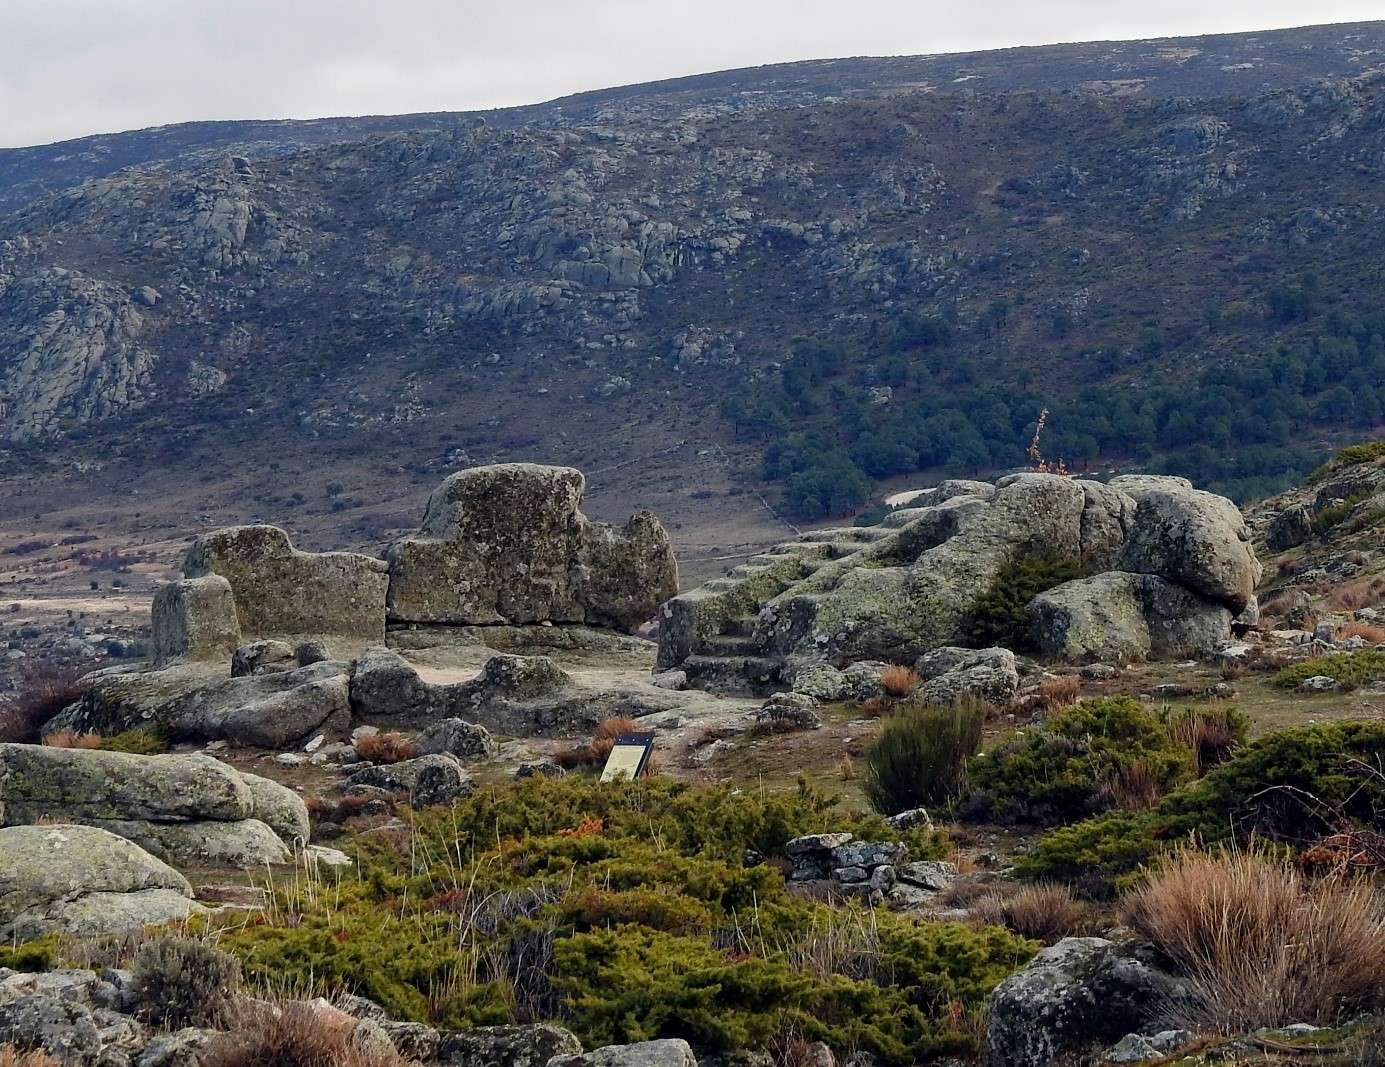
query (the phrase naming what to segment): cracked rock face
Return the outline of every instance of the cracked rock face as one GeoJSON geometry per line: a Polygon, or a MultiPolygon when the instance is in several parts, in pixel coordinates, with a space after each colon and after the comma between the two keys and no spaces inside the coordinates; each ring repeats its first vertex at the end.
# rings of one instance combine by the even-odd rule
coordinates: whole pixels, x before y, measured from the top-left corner
{"type": "Polygon", "coordinates": [[[392,621],[460,625],[530,624],[539,622],[584,623],[632,631],[653,615],[658,604],[677,593],[677,567],[667,532],[652,514],[640,511],[621,528],[591,522],[578,510],[586,481],[577,469],[520,463],[473,468],[453,475],[431,496],[418,537],[396,541],[387,551],[389,570],[388,614],[392,621]]]}
{"type": "Polygon", "coordinates": [[[149,390],[157,357],[139,343],[146,322],[127,291],[66,269],[50,268],[7,284],[0,274],[0,439],[23,440],[49,435],[68,422],[86,423],[107,418],[141,404],[149,390]]]}

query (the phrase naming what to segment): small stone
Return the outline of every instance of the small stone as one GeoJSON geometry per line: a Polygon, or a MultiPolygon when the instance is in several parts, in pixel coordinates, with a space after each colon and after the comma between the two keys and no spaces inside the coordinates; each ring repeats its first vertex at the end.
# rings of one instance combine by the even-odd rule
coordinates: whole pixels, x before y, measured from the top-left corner
{"type": "Polygon", "coordinates": [[[1301,692],[1316,693],[1336,692],[1340,690],[1341,686],[1335,679],[1324,675],[1316,675],[1306,679],[1297,686],[1297,691],[1301,692]]]}
{"type": "Polygon", "coordinates": [[[857,883],[867,881],[870,872],[858,866],[835,868],[832,874],[835,880],[845,883],[857,883]]]}
{"type": "Polygon", "coordinates": [[[797,856],[817,852],[829,852],[852,841],[854,836],[848,832],[835,832],[800,836],[787,842],[785,848],[788,855],[797,856]]]}

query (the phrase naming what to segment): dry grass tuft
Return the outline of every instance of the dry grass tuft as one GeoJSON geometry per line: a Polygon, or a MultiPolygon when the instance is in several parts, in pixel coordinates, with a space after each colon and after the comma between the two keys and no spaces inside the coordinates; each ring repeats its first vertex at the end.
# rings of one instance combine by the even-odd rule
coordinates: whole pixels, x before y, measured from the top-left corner
{"type": "Polygon", "coordinates": [[[1195,994],[1189,1002],[1171,1006],[1174,1021],[1195,1028],[1234,1033],[1301,1022],[1325,1025],[1385,1001],[1385,909],[1378,891],[1367,882],[1334,878],[1312,881],[1287,861],[1253,852],[1206,854],[1188,850],[1170,859],[1124,906],[1129,924],[1168,953],[1189,977],[1195,994]]]}
{"type": "Polygon", "coordinates": [[[66,728],[44,736],[41,740],[44,746],[59,748],[93,750],[101,748],[104,739],[100,733],[92,732],[79,732],[72,729],[66,728]]]}
{"type": "Polygon", "coordinates": [[[200,1067],[330,1067],[407,1067],[407,1062],[393,1050],[385,1050],[353,1041],[358,1021],[342,1012],[299,1002],[280,1005],[260,1003],[243,1007],[231,1031],[218,1037],[199,1057],[200,1067]]]}
{"type": "Polygon", "coordinates": [[[417,757],[419,753],[416,744],[405,735],[396,731],[388,731],[374,734],[364,735],[356,739],[354,746],[356,753],[361,759],[381,764],[393,764],[417,757]]]}
{"type": "Polygon", "coordinates": [[[1234,712],[1222,709],[1209,708],[1197,710],[1190,709],[1169,722],[1169,733],[1172,741],[1190,749],[1195,775],[1201,777],[1214,767],[1226,761],[1240,745],[1240,736],[1238,732],[1234,712]]]}
{"type": "Polygon", "coordinates": [[[605,720],[599,724],[589,746],[590,758],[588,762],[592,764],[603,764],[610,754],[619,736],[639,732],[639,726],[634,720],[627,717],[617,717],[605,720]]]}
{"type": "Polygon", "coordinates": [[[901,665],[893,665],[884,670],[880,677],[881,685],[889,696],[896,698],[903,698],[909,696],[920,683],[920,676],[914,668],[901,665]]]}
{"type": "Polygon", "coordinates": [[[1039,684],[1038,693],[1045,709],[1054,710],[1074,704],[1079,698],[1081,687],[1081,678],[1075,674],[1046,680],[1039,684]]]}
{"type": "Polygon", "coordinates": [[[42,1050],[21,1051],[10,1045],[0,1046],[0,1067],[61,1067],[61,1062],[42,1050]]]}
{"type": "Polygon", "coordinates": [[[1003,926],[1022,936],[1052,943],[1064,937],[1079,934],[1085,930],[1091,917],[1090,906],[1076,898],[1068,887],[1058,884],[1033,884],[1011,891],[992,889],[969,904],[974,918],[985,924],[1003,926]]]}
{"type": "Polygon", "coordinates": [[[1354,637],[1359,637],[1372,644],[1378,644],[1385,643],[1385,627],[1362,622],[1351,622],[1340,627],[1337,631],[1338,640],[1344,640],[1354,637]]]}
{"type": "Polygon", "coordinates": [[[1143,811],[1153,809],[1164,796],[1163,783],[1159,774],[1146,760],[1135,760],[1127,765],[1115,768],[1102,786],[1102,796],[1114,807],[1128,811],[1143,811]]]}
{"type": "Polygon", "coordinates": [[[1368,582],[1353,583],[1339,586],[1327,593],[1326,602],[1329,607],[1338,611],[1352,611],[1380,604],[1382,598],[1385,594],[1385,579],[1376,578],[1368,582]]]}

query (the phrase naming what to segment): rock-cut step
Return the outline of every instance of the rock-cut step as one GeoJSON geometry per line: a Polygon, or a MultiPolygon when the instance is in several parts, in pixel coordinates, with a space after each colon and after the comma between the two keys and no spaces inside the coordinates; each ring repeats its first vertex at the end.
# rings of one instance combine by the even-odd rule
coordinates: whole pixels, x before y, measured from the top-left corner
{"type": "Polygon", "coordinates": [[[692,687],[715,693],[732,694],[749,692],[759,695],[767,695],[779,688],[781,664],[779,660],[758,656],[726,656],[695,654],[684,660],[681,667],[692,687]]]}

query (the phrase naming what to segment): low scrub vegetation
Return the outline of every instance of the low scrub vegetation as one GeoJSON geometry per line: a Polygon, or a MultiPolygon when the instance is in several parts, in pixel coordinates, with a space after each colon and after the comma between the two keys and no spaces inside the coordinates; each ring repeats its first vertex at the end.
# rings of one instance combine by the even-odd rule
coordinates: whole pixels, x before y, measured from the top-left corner
{"type": "Polygon", "coordinates": [[[885,719],[879,736],[865,751],[863,787],[867,800],[876,811],[889,815],[914,808],[947,804],[957,800],[965,793],[968,760],[978,751],[984,725],[984,713],[977,707],[964,705],[952,708],[907,706],[885,719]]]}
{"type": "Polygon", "coordinates": [[[419,753],[412,739],[397,731],[385,731],[358,736],[354,743],[355,752],[361,759],[382,764],[393,764],[417,757],[419,753]]]}
{"type": "Polygon", "coordinates": [[[1049,832],[1018,864],[1019,873],[1031,879],[1073,882],[1098,895],[1135,880],[1142,871],[1182,842],[1194,841],[1206,847],[1257,842],[1289,852],[1315,851],[1321,841],[1353,831],[1379,835],[1385,825],[1385,722],[1351,721],[1290,728],[1247,743],[1220,766],[1165,796],[1152,811],[1113,811],[1049,832]]]}
{"type": "Polygon", "coordinates": [[[845,829],[866,840],[905,839],[912,857],[940,857],[944,845],[930,830],[893,831],[877,816],[847,815],[810,788],[780,794],[691,787],[659,780],[609,784],[573,778],[539,779],[471,795],[454,808],[411,814],[412,827],[403,838],[377,834],[354,843],[357,870],[329,890],[311,882],[280,893],[274,909],[226,930],[220,944],[241,959],[248,981],[301,982],[368,995],[399,1017],[455,1027],[552,1019],[572,1028],[588,1046],[679,1036],[708,1051],[763,1048],[791,1034],[871,1053],[881,1065],[902,1065],[973,1048],[973,1031],[964,1024],[997,982],[1031,957],[1035,944],[1005,929],[928,923],[882,911],[828,907],[790,894],[782,872],[786,841],[803,833],[845,829]],[[747,849],[768,861],[746,867],[747,849]]]}
{"type": "Polygon", "coordinates": [[[36,740],[36,735],[42,724],[79,699],[84,691],[80,673],[74,670],[49,666],[40,666],[29,671],[24,678],[18,693],[5,704],[0,706],[0,742],[26,742],[36,740]]]}
{"type": "Polygon", "coordinates": [[[62,1067],[60,1061],[41,1050],[33,1050],[23,1051],[12,1045],[0,1046],[0,1067],[62,1067]]]}
{"type": "Polygon", "coordinates": [[[1307,477],[1308,484],[1315,484],[1325,479],[1333,473],[1346,467],[1377,460],[1385,456],[1385,441],[1372,441],[1349,446],[1340,450],[1326,463],[1310,473],[1307,477]]]}
{"type": "Polygon", "coordinates": [[[357,1019],[307,1003],[288,1003],[280,1005],[261,1002],[242,1008],[232,1031],[219,1035],[197,1059],[199,1067],[264,1067],[271,1064],[277,1067],[407,1067],[408,1062],[391,1049],[352,1041],[357,1019]]]}
{"type": "Polygon", "coordinates": [[[1374,649],[1335,654],[1311,659],[1287,666],[1272,677],[1272,684],[1282,688],[1295,688],[1310,677],[1321,676],[1330,677],[1345,689],[1355,689],[1385,677],[1385,653],[1374,649]]]}
{"type": "Polygon", "coordinates": [[[970,904],[973,918],[980,923],[1003,926],[1024,937],[1049,943],[1086,932],[1092,920],[1091,904],[1077,898],[1067,886],[1056,884],[1036,884],[993,889],[970,904]]]}
{"type": "Polygon", "coordinates": [[[1379,893],[1369,883],[1331,878],[1312,881],[1285,859],[1252,852],[1201,853],[1184,850],[1164,863],[1148,883],[1134,893],[1126,906],[1131,926],[1161,948],[1191,980],[1191,998],[1174,1007],[1178,1022],[1191,1028],[1232,1034],[1300,1022],[1328,1025],[1385,1001],[1385,911],[1379,893]]]}
{"type": "Polygon", "coordinates": [[[1114,806],[1147,806],[1145,799],[1156,799],[1193,774],[1189,750],[1172,737],[1166,720],[1131,697],[1089,699],[1061,710],[1037,727],[1022,731],[971,762],[969,770],[971,791],[961,809],[971,819],[1017,823],[1062,824],[1114,806]]]}
{"type": "Polygon", "coordinates": [[[241,975],[239,961],[209,943],[189,938],[163,937],[148,942],[138,951],[132,970],[132,982],[141,1002],[151,1014],[151,1022],[174,1029],[189,1026],[214,1027],[226,1020],[240,985],[241,975]]]}

